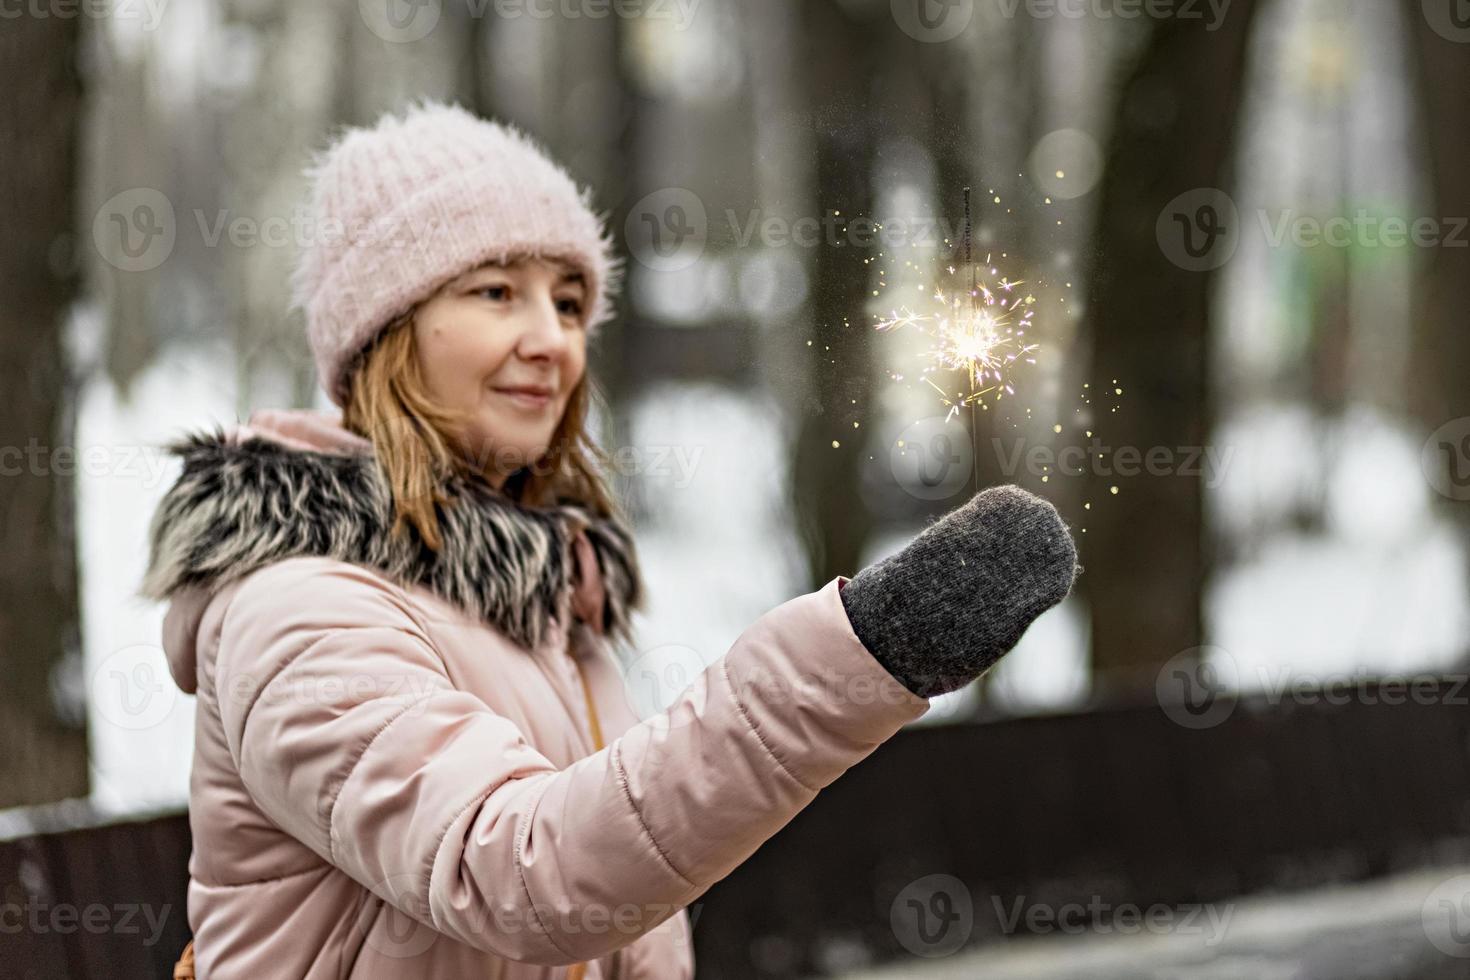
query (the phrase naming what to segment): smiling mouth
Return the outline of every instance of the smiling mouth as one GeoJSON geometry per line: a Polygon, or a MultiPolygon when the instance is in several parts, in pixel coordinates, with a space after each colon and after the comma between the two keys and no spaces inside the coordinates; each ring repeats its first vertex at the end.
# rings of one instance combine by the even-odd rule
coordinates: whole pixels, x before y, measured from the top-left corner
{"type": "Polygon", "coordinates": [[[549,391],[541,391],[530,389],[513,389],[495,388],[494,391],[519,407],[536,410],[544,409],[551,404],[553,397],[549,391]]]}

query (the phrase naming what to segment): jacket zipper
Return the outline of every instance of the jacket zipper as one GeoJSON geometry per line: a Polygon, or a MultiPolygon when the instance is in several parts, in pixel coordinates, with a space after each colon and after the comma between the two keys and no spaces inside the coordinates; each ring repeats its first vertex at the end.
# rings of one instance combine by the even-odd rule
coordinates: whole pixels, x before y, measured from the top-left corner
{"type": "Polygon", "coordinates": [[[600,721],[587,679],[579,660],[572,656],[573,664],[578,676],[588,715],[591,738],[594,752],[599,751],[605,747],[604,739],[600,721]]]}

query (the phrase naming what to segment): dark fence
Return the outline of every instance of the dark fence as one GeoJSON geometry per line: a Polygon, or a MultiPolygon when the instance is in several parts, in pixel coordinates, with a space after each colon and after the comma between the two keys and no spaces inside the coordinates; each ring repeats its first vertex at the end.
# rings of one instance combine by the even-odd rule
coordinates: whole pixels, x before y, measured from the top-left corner
{"type": "MultiPolygon", "coordinates": [[[[1347,704],[1239,702],[1213,727],[1194,729],[1175,724],[1156,706],[905,731],[833,785],[754,857],[694,903],[695,937],[700,980],[815,976],[858,947],[876,962],[910,957],[889,919],[895,902],[916,880],[941,874],[963,883],[975,908],[969,946],[992,942],[1028,928],[994,912],[1015,902],[1193,905],[1259,892],[1370,878],[1409,867],[1465,861],[1470,851],[1470,692],[1448,681],[1428,688],[1355,689],[1347,704]]],[[[0,963],[7,978],[164,978],[188,935],[184,899],[190,833],[182,815],[35,835],[0,843],[0,963]]]]}
{"type": "Polygon", "coordinates": [[[172,976],[172,968],[189,936],[185,898],[191,834],[185,814],[44,833],[0,843],[0,880],[5,886],[0,908],[0,976],[22,980],[67,980],[91,978],[163,980],[172,976]]]}

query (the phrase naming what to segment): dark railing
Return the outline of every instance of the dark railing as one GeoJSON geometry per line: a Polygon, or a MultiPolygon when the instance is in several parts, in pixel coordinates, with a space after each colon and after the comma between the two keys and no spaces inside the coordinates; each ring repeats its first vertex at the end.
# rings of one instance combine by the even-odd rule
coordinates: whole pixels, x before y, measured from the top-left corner
{"type": "MultiPolygon", "coordinates": [[[[1184,905],[1213,902],[1255,892],[1371,878],[1409,867],[1465,862],[1470,850],[1470,693],[1447,681],[1386,705],[1373,687],[1355,689],[1346,704],[1240,702],[1217,726],[1196,730],[1175,724],[1156,706],[906,730],[839,780],[746,863],[695,902],[695,938],[700,980],[816,975],[834,943],[860,944],[876,962],[910,957],[890,926],[889,909],[910,882],[939,873],[965,883],[976,909],[971,945],[997,940],[1005,931],[991,904],[1016,900],[1184,905]]],[[[0,842],[0,974],[22,978],[162,978],[188,936],[185,903],[189,830],[183,815],[35,834],[0,842]]]]}
{"type": "MultiPolygon", "coordinates": [[[[0,907],[0,976],[22,980],[78,980],[100,978],[163,980],[172,976],[173,965],[190,935],[185,900],[191,837],[186,815],[176,814],[149,819],[44,832],[0,842],[0,881],[5,885],[0,907]]],[[[66,822],[90,822],[90,816],[84,812],[71,816],[66,822]]]]}

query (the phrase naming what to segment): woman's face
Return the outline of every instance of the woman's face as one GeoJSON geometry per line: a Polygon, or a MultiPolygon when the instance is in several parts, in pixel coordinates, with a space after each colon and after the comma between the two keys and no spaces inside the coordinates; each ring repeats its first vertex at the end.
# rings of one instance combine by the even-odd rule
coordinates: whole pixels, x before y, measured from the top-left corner
{"type": "Polygon", "coordinates": [[[585,370],[587,297],[585,281],[574,269],[555,260],[525,259],[506,265],[488,264],[456,278],[418,308],[414,323],[418,360],[432,398],[446,407],[470,415],[460,446],[499,487],[515,471],[545,455],[573,390],[585,370]]]}

